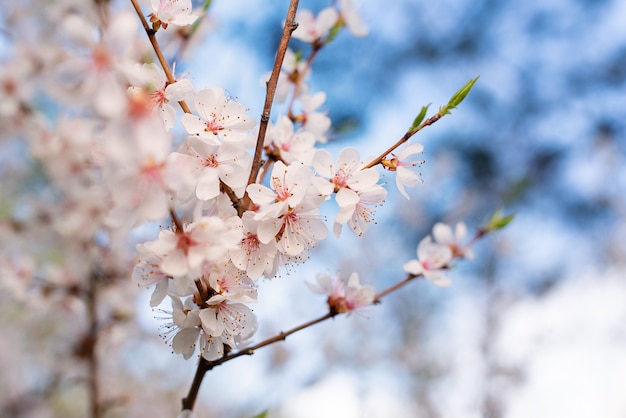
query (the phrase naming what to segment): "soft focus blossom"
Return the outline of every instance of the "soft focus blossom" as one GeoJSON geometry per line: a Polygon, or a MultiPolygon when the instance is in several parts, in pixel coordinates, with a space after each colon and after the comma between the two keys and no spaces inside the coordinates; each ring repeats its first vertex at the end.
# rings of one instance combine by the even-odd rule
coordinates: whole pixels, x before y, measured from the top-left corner
{"type": "Polygon", "coordinates": [[[434,225],[433,230],[433,238],[437,243],[449,246],[454,257],[472,259],[474,255],[470,247],[462,244],[462,241],[466,239],[467,233],[467,226],[462,222],[457,223],[453,231],[451,226],[440,222],[434,225]]]}
{"type": "Polygon", "coordinates": [[[316,293],[328,295],[328,304],[331,311],[340,314],[354,311],[358,309],[372,304],[375,294],[375,290],[373,286],[369,285],[361,285],[358,274],[354,271],[347,279],[337,276],[333,277],[328,274],[318,274],[316,277],[317,284],[306,282],[310,290],[316,293]]]}
{"type": "Polygon", "coordinates": [[[357,11],[354,4],[354,0],[339,0],[339,7],[341,15],[341,18],[348,29],[354,36],[361,37],[366,36],[369,32],[369,28],[365,25],[357,11]]]}
{"type": "Polygon", "coordinates": [[[192,24],[197,20],[198,16],[192,14],[192,0],[150,0],[149,5],[152,12],[150,21],[154,24],[160,25],[166,30],[169,24],[176,26],[187,26],[192,24]]]}
{"type": "Polygon", "coordinates": [[[323,9],[316,18],[310,10],[301,10],[297,12],[296,19],[298,25],[297,29],[293,32],[293,37],[302,41],[312,43],[326,36],[330,30],[336,23],[339,16],[337,12],[333,7],[323,9]]]}
{"type": "Polygon", "coordinates": [[[303,130],[294,131],[294,123],[286,116],[282,116],[275,125],[271,125],[266,136],[265,146],[268,151],[287,164],[294,162],[299,162],[309,166],[315,152],[314,146],[316,139],[314,135],[310,132],[303,130]]]}
{"type": "Polygon", "coordinates": [[[421,182],[419,175],[408,167],[414,167],[422,164],[424,161],[410,161],[409,158],[414,155],[420,154],[423,150],[423,145],[415,143],[417,144],[408,144],[396,154],[392,153],[393,158],[389,160],[383,160],[382,165],[390,171],[396,171],[396,185],[401,194],[408,199],[411,199],[405,190],[405,186],[413,187],[421,182]]]}
{"type": "Polygon", "coordinates": [[[427,279],[439,286],[444,287],[451,285],[450,279],[446,277],[443,271],[447,267],[453,256],[452,252],[449,246],[433,242],[431,236],[427,236],[420,241],[417,248],[417,258],[405,263],[403,267],[406,272],[417,276],[422,275],[427,279]]]}

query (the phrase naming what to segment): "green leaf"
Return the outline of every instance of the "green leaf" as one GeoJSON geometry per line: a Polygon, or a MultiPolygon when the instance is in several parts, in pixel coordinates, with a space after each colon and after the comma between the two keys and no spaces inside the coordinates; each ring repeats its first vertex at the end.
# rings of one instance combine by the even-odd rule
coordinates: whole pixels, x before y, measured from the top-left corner
{"type": "Polygon", "coordinates": [[[339,22],[332,27],[324,41],[325,45],[330,43],[337,35],[340,31],[344,25],[340,22],[339,22]]]}
{"type": "Polygon", "coordinates": [[[410,130],[412,132],[416,131],[425,118],[427,111],[427,110],[430,105],[431,104],[422,107],[420,113],[417,115],[412,124],[410,130]]]}
{"type": "Polygon", "coordinates": [[[451,110],[457,107],[465,98],[470,91],[477,80],[478,80],[479,76],[477,76],[468,82],[451,97],[447,105],[440,107],[439,112],[442,115],[449,114],[451,110]]]}
{"type": "Polygon", "coordinates": [[[268,414],[268,410],[264,411],[257,415],[251,418],[266,418],[268,414]]]}
{"type": "Polygon", "coordinates": [[[501,229],[505,227],[514,219],[515,215],[513,214],[505,216],[502,216],[502,210],[498,209],[493,214],[487,224],[485,228],[489,232],[501,229]]]}

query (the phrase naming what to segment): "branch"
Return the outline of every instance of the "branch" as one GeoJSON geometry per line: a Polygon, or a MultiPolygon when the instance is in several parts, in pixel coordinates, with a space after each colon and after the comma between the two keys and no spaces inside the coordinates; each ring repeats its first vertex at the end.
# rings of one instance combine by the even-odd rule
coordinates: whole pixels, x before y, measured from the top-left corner
{"type": "MultiPolygon", "coordinates": [[[[163,54],[156,38],[156,31],[151,28],[144,16],[140,6],[139,5],[136,0],[130,0],[141,21],[143,27],[156,54],[158,60],[165,73],[168,83],[173,83],[176,81],[163,54]]],[[[178,101],[179,105],[185,113],[192,113],[185,101],[178,101]]]]}
{"type": "Polygon", "coordinates": [[[380,163],[392,152],[418,132],[424,128],[433,124],[443,117],[443,114],[438,113],[423,122],[416,128],[409,129],[403,136],[403,137],[373,160],[361,169],[367,169],[375,166],[380,163]]]}
{"type": "MultiPolygon", "coordinates": [[[[280,341],[284,341],[288,336],[336,316],[338,312],[331,310],[322,316],[304,323],[284,332],[282,332],[257,344],[234,353],[227,354],[216,360],[209,361],[201,357],[191,386],[187,396],[182,401],[182,409],[192,410],[196,400],[201,384],[206,373],[216,367],[226,362],[245,355],[252,355],[256,350],[280,341]]],[[[405,279],[386,289],[375,295],[371,305],[378,304],[383,297],[399,289],[415,278],[420,276],[409,274],[405,279]]]]}
{"type": "Polygon", "coordinates": [[[267,339],[255,345],[237,352],[225,355],[217,360],[209,361],[201,357],[191,387],[187,396],[182,401],[183,410],[187,409],[192,410],[201,384],[205,374],[214,368],[226,362],[241,356],[254,354],[255,351],[261,348],[286,339],[290,335],[333,317],[338,314],[335,312],[328,312],[328,313],[316,319],[307,322],[293,328],[285,332],[282,332],[275,336],[267,339]]]}
{"type": "MultiPolygon", "coordinates": [[[[266,96],[263,111],[261,118],[254,156],[251,170],[247,184],[251,184],[255,182],[260,169],[262,165],[262,158],[263,146],[270,117],[271,109],[275,94],[280,72],[286,51],[293,32],[298,25],[295,21],[295,17],[299,0],[291,0],[286,20],[270,78],[266,84],[266,96]]],[[[250,205],[250,198],[246,192],[238,209],[241,212],[250,205]]]]}

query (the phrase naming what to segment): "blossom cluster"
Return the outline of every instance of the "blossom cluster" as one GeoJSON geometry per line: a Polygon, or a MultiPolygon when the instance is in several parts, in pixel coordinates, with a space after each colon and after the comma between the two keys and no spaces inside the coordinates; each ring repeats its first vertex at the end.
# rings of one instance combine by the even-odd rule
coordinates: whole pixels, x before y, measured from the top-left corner
{"type": "MultiPolygon", "coordinates": [[[[303,9],[297,16],[299,26],[292,35],[311,46],[310,58],[288,49],[278,80],[276,100],[288,103],[287,111],[270,122],[265,136],[245,106],[218,86],[197,88],[190,79],[176,75],[166,66],[147,61],[154,48],[140,34],[140,22],[131,10],[119,10],[104,18],[86,4],[61,1],[53,16],[41,17],[50,24],[19,47],[23,53],[12,56],[1,76],[5,95],[0,110],[0,124],[5,134],[25,136],[31,152],[60,191],[58,204],[68,216],[55,217],[54,228],[77,246],[94,246],[94,255],[71,261],[81,264],[83,273],[103,251],[122,251],[130,229],[171,217],[172,227],[163,227],[155,239],[139,243],[131,273],[135,284],[154,287],[150,303],[155,308],[169,298],[173,307],[163,333],[175,352],[189,358],[198,347],[205,360],[214,360],[248,343],[256,330],[256,319],[249,305],[257,300],[257,279],[275,277],[280,271],[307,260],[310,250],[332,233],[338,238],[345,227],[360,237],[369,230],[376,208],[384,202],[387,193],[378,170],[383,168],[394,174],[399,193],[409,198],[405,188],[419,185],[419,176],[414,170],[424,146],[410,142],[379,164],[363,160],[357,148],[344,148],[335,156],[322,147],[332,134],[330,118],[324,109],[325,92],[313,92],[307,82],[316,53],[344,27],[357,37],[368,33],[351,0],[342,0],[316,14],[303,9]],[[52,98],[62,106],[57,115],[47,119],[36,103],[42,97],[52,98]],[[327,201],[336,207],[330,228],[319,210],[327,201]],[[263,150],[264,165],[258,174],[254,171],[257,141],[263,150]]],[[[468,255],[458,243],[465,231],[459,225],[455,236],[442,226],[435,227],[435,243],[428,237],[418,246],[418,259],[404,265],[408,273],[422,275],[440,285],[450,284],[441,272],[453,257],[468,255]]],[[[346,280],[320,276],[314,290],[328,295],[329,308],[336,313],[350,312],[373,302],[373,287],[361,285],[355,273],[346,280]]],[[[149,0],[152,36],[195,24],[199,17],[189,0],[149,0]]],[[[10,266],[21,283],[35,282],[37,272],[30,262],[0,260],[10,266]]],[[[127,257],[119,257],[119,265],[98,266],[121,276],[128,270],[127,257]]]]}

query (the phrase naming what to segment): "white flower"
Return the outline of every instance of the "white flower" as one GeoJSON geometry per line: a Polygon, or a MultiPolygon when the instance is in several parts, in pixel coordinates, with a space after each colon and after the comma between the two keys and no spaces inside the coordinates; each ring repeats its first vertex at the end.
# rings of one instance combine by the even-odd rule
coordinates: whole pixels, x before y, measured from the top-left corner
{"type": "Polygon", "coordinates": [[[358,309],[372,304],[375,294],[375,289],[369,285],[361,285],[358,274],[354,271],[347,280],[338,276],[332,277],[328,274],[319,274],[316,276],[317,284],[306,283],[310,290],[316,293],[328,295],[328,305],[332,312],[339,314],[354,311],[358,309]]]}
{"type": "Polygon", "coordinates": [[[420,241],[417,248],[417,255],[418,259],[411,260],[402,266],[406,272],[417,276],[422,275],[427,279],[431,281],[438,286],[445,287],[449,286],[451,283],[450,279],[445,276],[442,270],[447,267],[453,256],[452,252],[448,246],[433,242],[431,236],[427,236],[420,241]]]}
{"type": "Polygon", "coordinates": [[[304,130],[313,134],[318,142],[322,143],[326,143],[328,139],[325,135],[331,126],[331,120],[325,113],[317,112],[316,109],[323,104],[326,99],[326,94],[323,92],[318,92],[312,96],[302,92],[299,97],[304,111],[302,115],[303,119],[303,128],[304,130]]]}
{"type": "Polygon", "coordinates": [[[462,241],[467,237],[467,227],[462,221],[456,224],[453,234],[451,226],[443,223],[436,223],[433,228],[433,236],[436,242],[443,245],[447,245],[451,250],[454,257],[472,259],[474,255],[470,247],[462,245],[462,241]]]}
{"type": "Polygon", "coordinates": [[[375,206],[383,201],[386,195],[386,190],[377,184],[380,174],[373,168],[363,169],[358,150],[351,148],[345,148],[340,151],[335,164],[329,152],[325,150],[318,150],[313,160],[313,166],[320,177],[316,177],[312,180],[322,195],[327,196],[334,192],[336,193],[335,199],[339,207],[339,211],[334,221],[334,232],[337,237],[341,231],[341,226],[350,220],[353,226],[352,230],[360,236],[367,228],[356,225],[364,220],[367,224],[372,220],[373,209],[364,205],[375,206]]]}
{"type": "Polygon", "coordinates": [[[326,36],[330,30],[336,23],[339,17],[339,15],[335,9],[331,7],[323,9],[318,15],[316,19],[310,10],[300,10],[296,16],[296,20],[298,25],[292,36],[305,42],[312,43],[326,36]]]}
{"type": "Polygon", "coordinates": [[[423,145],[415,143],[417,144],[407,144],[397,155],[392,153],[393,158],[390,160],[383,160],[382,165],[390,171],[396,171],[396,185],[401,194],[408,199],[411,199],[405,190],[404,186],[413,187],[422,182],[418,174],[406,167],[414,167],[422,164],[424,161],[409,161],[408,159],[413,155],[420,154],[423,150],[423,145]]]}
{"type": "Polygon", "coordinates": [[[254,183],[247,187],[247,191],[249,196],[254,203],[262,207],[255,216],[255,220],[274,219],[287,212],[290,207],[293,208],[300,204],[309,192],[311,181],[313,174],[309,169],[299,164],[286,165],[281,161],[277,161],[273,167],[270,182],[271,189],[263,185],[254,183]]]}
{"type": "Polygon", "coordinates": [[[276,238],[276,247],[278,251],[289,256],[296,256],[300,255],[309,248],[313,247],[320,241],[326,238],[328,234],[327,227],[320,218],[318,207],[323,201],[322,197],[304,199],[301,204],[289,208],[288,212],[276,219],[267,219],[261,222],[258,228],[258,238],[263,243],[269,243],[276,238]]]}
{"type": "Polygon", "coordinates": [[[254,220],[254,212],[248,211],[242,215],[240,223],[243,233],[243,238],[237,249],[233,249],[229,253],[232,263],[238,268],[246,272],[249,277],[254,280],[258,279],[266,270],[271,270],[274,263],[274,259],[276,254],[276,245],[274,240],[270,240],[266,243],[261,242],[258,233],[259,221],[254,220]]]}
{"type": "Polygon", "coordinates": [[[154,63],[148,63],[141,66],[137,64],[128,71],[129,81],[134,85],[128,88],[137,105],[142,105],[151,111],[158,111],[164,123],[166,130],[173,128],[175,122],[176,110],[170,103],[186,100],[189,95],[193,92],[193,85],[191,81],[187,79],[181,79],[168,84],[166,76],[161,67],[154,63]]]}
{"type": "Polygon", "coordinates": [[[174,232],[169,230],[162,230],[157,240],[145,243],[146,248],[163,258],[158,268],[166,274],[175,278],[188,275],[197,277],[204,262],[214,263],[224,256],[230,250],[236,247],[241,239],[241,231],[231,227],[224,221],[217,217],[202,217],[190,224],[185,226],[183,231],[174,232]]]}
{"type": "Polygon", "coordinates": [[[192,8],[192,4],[191,0],[150,0],[149,4],[152,11],[151,21],[153,24],[158,22],[166,30],[169,23],[176,26],[187,26],[193,24],[199,16],[191,14],[192,8]]]}
{"type": "Polygon", "coordinates": [[[232,188],[238,196],[242,196],[247,182],[250,162],[250,156],[241,142],[226,142],[221,145],[211,145],[199,138],[191,136],[181,146],[178,152],[171,153],[167,161],[192,177],[196,196],[199,200],[209,200],[218,196],[220,192],[220,181],[232,188]]]}
{"type": "Polygon", "coordinates": [[[348,29],[354,36],[361,37],[365,36],[369,33],[369,29],[363,22],[359,14],[357,12],[353,0],[339,0],[339,7],[342,19],[348,29]]]}
{"type": "Polygon", "coordinates": [[[314,145],[316,141],[315,136],[310,132],[301,130],[294,133],[293,123],[287,116],[283,116],[276,124],[270,127],[265,143],[265,147],[272,147],[272,152],[285,163],[290,164],[293,162],[300,162],[306,165],[309,165],[313,157],[315,150],[314,145]]]}
{"type": "Polygon", "coordinates": [[[195,108],[200,116],[189,114],[182,115],[181,122],[189,134],[197,135],[211,145],[220,145],[222,141],[244,141],[249,138],[247,131],[253,128],[255,124],[254,120],[246,114],[246,108],[241,104],[227,99],[224,90],[220,88],[200,90],[196,95],[194,100],[195,108]]]}

